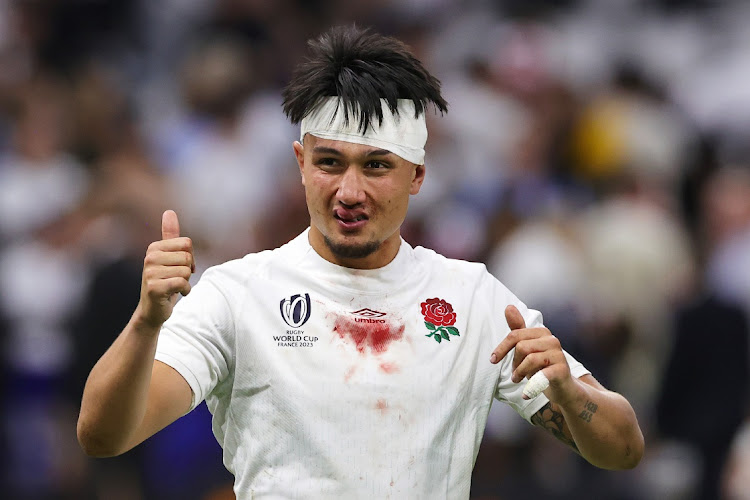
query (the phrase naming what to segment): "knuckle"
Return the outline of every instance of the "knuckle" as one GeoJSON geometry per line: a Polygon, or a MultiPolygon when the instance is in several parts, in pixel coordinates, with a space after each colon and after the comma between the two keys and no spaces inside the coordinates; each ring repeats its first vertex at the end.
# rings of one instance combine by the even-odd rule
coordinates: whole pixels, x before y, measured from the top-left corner
{"type": "Polygon", "coordinates": [[[539,353],[530,353],[526,358],[527,363],[531,365],[535,365],[539,363],[539,357],[540,359],[539,353]]]}
{"type": "Polygon", "coordinates": [[[156,295],[157,296],[160,292],[159,288],[157,284],[153,282],[149,282],[146,287],[147,296],[148,296],[153,299],[156,295]]]}
{"type": "Polygon", "coordinates": [[[568,363],[566,358],[562,350],[559,351],[555,353],[554,353],[552,357],[551,358],[552,363],[568,367],[568,363]]]}
{"type": "Polygon", "coordinates": [[[151,249],[146,255],[144,258],[144,265],[152,265],[156,263],[157,259],[158,251],[156,250],[151,251],[151,249]]]}
{"type": "Polygon", "coordinates": [[[534,371],[538,371],[540,369],[548,367],[552,364],[552,360],[550,356],[546,353],[536,353],[534,357],[534,366],[538,368],[534,371]]]}
{"type": "Polygon", "coordinates": [[[516,352],[525,357],[529,355],[534,352],[533,347],[530,342],[526,341],[520,341],[516,346],[516,352]]]}
{"type": "Polygon", "coordinates": [[[183,284],[183,278],[179,277],[173,277],[166,281],[166,290],[170,295],[178,291],[182,288],[183,284]]]}

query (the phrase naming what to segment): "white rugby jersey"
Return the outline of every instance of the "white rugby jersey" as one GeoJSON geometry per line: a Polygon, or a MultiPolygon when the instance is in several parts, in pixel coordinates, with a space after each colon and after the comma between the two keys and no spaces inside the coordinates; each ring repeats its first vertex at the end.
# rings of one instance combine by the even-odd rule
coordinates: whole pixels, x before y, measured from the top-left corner
{"type": "MultiPolygon", "coordinates": [[[[523,385],[511,382],[512,354],[494,366],[489,361],[490,354],[509,331],[504,315],[506,305],[516,304],[530,327],[542,325],[541,313],[527,308],[480,264],[448,259],[426,248],[413,248],[403,240],[396,258],[385,267],[371,271],[344,268],[324,260],[310,247],[307,231],[279,249],[254,254],[208,269],[188,296],[179,301],[160,334],[156,358],[178,370],[193,390],[193,408],[204,399],[213,415],[213,432],[223,449],[225,466],[234,474],[237,499],[327,498],[460,499],[469,497],[471,475],[493,397],[509,404],[527,420],[548,401],[543,394],[528,402],[522,399],[523,385]]],[[[567,356],[574,377],[589,373],[580,363],[567,356]]]]}

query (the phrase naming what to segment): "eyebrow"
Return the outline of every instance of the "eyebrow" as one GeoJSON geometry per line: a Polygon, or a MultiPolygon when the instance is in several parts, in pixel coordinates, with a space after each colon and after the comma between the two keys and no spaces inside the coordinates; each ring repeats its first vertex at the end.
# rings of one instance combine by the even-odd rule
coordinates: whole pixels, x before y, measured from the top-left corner
{"type": "MultiPolygon", "coordinates": [[[[344,156],[340,151],[334,148],[327,147],[321,146],[315,146],[313,149],[313,153],[322,154],[331,154],[340,156],[344,156]]],[[[393,154],[392,152],[384,149],[378,149],[367,152],[366,157],[377,156],[384,156],[393,154]]]]}

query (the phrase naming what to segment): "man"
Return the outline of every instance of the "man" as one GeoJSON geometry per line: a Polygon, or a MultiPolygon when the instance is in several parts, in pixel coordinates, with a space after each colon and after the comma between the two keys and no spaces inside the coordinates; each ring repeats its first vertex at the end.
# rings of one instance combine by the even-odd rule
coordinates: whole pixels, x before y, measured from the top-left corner
{"type": "Polygon", "coordinates": [[[400,42],[353,28],[337,28],[311,43],[311,58],[300,66],[284,93],[285,111],[294,123],[301,122],[301,138],[294,145],[311,219],[310,228],[286,245],[208,269],[192,292],[188,280],[195,267],[190,239],[180,236],[176,213],[165,211],[162,223],[163,239],[150,245],[145,258],[141,299],[128,326],[92,370],[84,392],[78,427],[79,442],[90,455],[106,456],[124,453],[205,400],[214,416],[213,430],[224,451],[224,463],[235,476],[237,498],[468,498],[472,469],[493,397],[510,404],[522,417],[545,428],[596,466],[612,469],[635,467],[643,454],[643,438],[631,406],[622,396],[608,391],[561,348],[557,339],[542,325],[540,313],[529,309],[479,264],[450,260],[424,248],[413,248],[399,237],[410,197],[418,193],[424,179],[425,112],[428,105],[446,111],[438,83],[400,42]],[[526,380],[537,373],[531,395],[523,395],[526,380]],[[176,293],[187,295],[172,310],[176,293]]]}

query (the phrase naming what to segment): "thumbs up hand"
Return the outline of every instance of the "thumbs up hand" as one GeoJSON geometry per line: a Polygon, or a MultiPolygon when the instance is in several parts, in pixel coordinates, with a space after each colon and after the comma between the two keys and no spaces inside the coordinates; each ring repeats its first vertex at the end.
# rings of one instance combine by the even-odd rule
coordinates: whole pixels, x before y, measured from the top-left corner
{"type": "Polygon", "coordinates": [[[496,364],[514,349],[511,380],[515,383],[519,383],[525,378],[532,379],[524,391],[524,400],[536,397],[540,391],[531,389],[542,389],[550,401],[562,404],[575,397],[575,383],[571,376],[570,369],[559,341],[548,329],[543,327],[533,328],[527,328],[523,317],[515,306],[510,305],[505,308],[505,317],[510,331],[493,352],[490,358],[491,363],[496,364]],[[549,379],[548,388],[546,383],[543,378],[549,379]]]}
{"type": "Polygon", "coordinates": [[[162,240],[154,242],[148,247],[144,261],[140,301],[136,312],[140,319],[157,331],[170,316],[177,298],[177,293],[187,295],[191,288],[189,281],[191,275],[195,270],[195,263],[191,238],[180,236],[179,221],[176,212],[167,209],[162,216],[162,240]]]}

